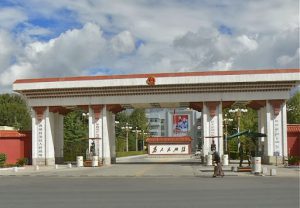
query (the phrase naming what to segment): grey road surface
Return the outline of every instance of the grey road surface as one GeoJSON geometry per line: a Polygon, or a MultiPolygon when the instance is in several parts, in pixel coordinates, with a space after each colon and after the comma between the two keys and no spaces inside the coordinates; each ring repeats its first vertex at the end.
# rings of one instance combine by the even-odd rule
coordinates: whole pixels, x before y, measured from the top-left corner
{"type": "Polygon", "coordinates": [[[233,208],[238,207],[246,208],[250,207],[265,208],[299,208],[299,178],[295,177],[227,177],[221,178],[199,177],[74,177],[18,176],[2,176],[0,179],[0,207],[3,208],[71,208],[102,207],[109,208],[114,207],[119,208],[148,207],[181,208],[185,207],[190,208],[196,207],[223,208],[228,207],[233,208]]]}

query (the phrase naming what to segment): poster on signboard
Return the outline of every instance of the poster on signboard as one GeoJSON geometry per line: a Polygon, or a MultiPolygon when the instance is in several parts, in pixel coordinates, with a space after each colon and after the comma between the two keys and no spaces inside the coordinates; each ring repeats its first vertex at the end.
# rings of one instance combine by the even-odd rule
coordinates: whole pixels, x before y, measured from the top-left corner
{"type": "Polygon", "coordinates": [[[173,115],[173,131],[175,135],[182,136],[187,135],[188,133],[189,126],[189,122],[188,115],[173,115]]]}

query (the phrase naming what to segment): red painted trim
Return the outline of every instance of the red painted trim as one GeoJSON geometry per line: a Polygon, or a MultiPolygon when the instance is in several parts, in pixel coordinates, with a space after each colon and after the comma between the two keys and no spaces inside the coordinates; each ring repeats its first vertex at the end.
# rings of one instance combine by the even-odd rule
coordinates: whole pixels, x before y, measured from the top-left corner
{"type": "Polygon", "coordinates": [[[98,120],[100,117],[100,115],[104,106],[102,105],[91,105],[92,110],[93,108],[95,120],[98,120]]]}
{"type": "Polygon", "coordinates": [[[15,138],[26,137],[26,135],[18,132],[17,130],[0,130],[0,138],[15,138]]]}
{"type": "Polygon", "coordinates": [[[134,74],[120,75],[98,76],[91,76],[73,77],[51,78],[45,78],[27,79],[23,79],[17,80],[13,83],[27,83],[48,82],[52,82],[75,81],[98,80],[121,79],[126,79],[143,78],[147,79],[149,76],[158,77],[173,77],[196,76],[213,76],[234,75],[238,75],[261,74],[269,74],[292,73],[296,73],[296,72],[300,73],[300,69],[267,69],[263,70],[247,70],[225,71],[215,71],[193,72],[171,73],[166,73],[144,74],[134,74]]]}
{"type": "Polygon", "coordinates": [[[217,106],[221,103],[219,102],[205,102],[205,103],[207,106],[209,110],[210,117],[212,117],[213,118],[216,114],[217,106]]]}
{"type": "Polygon", "coordinates": [[[252,101],[248,104],[246,106],[256,110],[260,110],[259,109],[266,106],[266,100],[254,100],[252,101]]]}
{"type": "Polygon", "coordinates": [[[71,110],[61,106],[49,106],[49,111],[53,113],[58,113],[62,115],[66,115],[71,112],[73,111],[71,110]]]}
{"type": "Polygon", "coordinates": [[[300,124],[287,124],[287,131],[290,132],[300,133],[300,124]]]}
{"type": "Polygon", "coordinates": [[[269,100],[269,102],[273,108],[274,114],[276,116],[279,114],[281,106],[284,102],[284,100],[269,100]]]}
{"type": "Polygon", "coordinates": [[[148,154],[150,153],[147,154],[154,156],[152,155],[161,156],[174,156],[177,155],[175,156],[180,155],[190,155],[190,153],[176,154],[150,154],[152,153],[148,154]]]}
{"type": "Polygon", "coordinates": [[[35,112],[36,112],[36,116],[39,121],[41,121],[43,119],[44,113],[47,108],[47,107],[42,106],[40,107],[32,107],[35,112]]]}
{"type": "Polygon", "coordinates": [[[154,144],[159,144],[166,143],[164,144],[181,143],[190,143],[192,141],[191,137],[185,136],[181,137],[150,137],[146,139],[146,141],[149,145],[149,143],[154,144]]]}

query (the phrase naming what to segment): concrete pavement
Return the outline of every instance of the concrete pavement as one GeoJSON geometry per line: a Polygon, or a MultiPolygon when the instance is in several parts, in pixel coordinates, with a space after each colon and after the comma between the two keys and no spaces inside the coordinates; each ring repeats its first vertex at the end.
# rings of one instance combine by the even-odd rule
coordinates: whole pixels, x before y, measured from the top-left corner
{"type": "MultiPolygon", "coordinates": [[[[77,177],[211,177],[213,173],[213,166],[205,166],[201,164],[199,159],[192,157],[179,157],[175,158],[165,157],[149,157],[145,155],[117,158],[117,163],[109,166],[93,167],[77,167],[73,164],[71,169],[66,165],[58,165],[57,169],[53,166],[40,166],[38,170],[33,166],[28,166],[20,168],[0,169],[0,176],[32,176],[77,177]]],[[[276,176],[271,177],[299,177],[300,172],[299,167],[289,168],[281,166],[262,165],[262,167],[267,167],[267,172],[266,177],[270,177],[270,169],[276,169],[276,176]]],[[[253,177],[254,175],[248,172],[232,172],[231,167],[239,165],[235,163],[228,166],[222,166],[225,173],[225,177],[233,176],[248,177],[253,177]]]]}

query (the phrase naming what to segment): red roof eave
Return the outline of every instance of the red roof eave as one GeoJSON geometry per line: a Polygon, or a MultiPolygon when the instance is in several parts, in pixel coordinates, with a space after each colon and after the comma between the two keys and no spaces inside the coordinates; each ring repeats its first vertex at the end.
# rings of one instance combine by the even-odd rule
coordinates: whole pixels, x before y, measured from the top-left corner
{"type": "Polygon", "coordinates": [[[300,124],[288,124],[287,127],[287,131],[289,132],[293,132],[300,133],[300,124]]]}
{"type": "Polygon", "coordinates": [[[151,137],[146,139],[146,142],[151,143],[190,143],[192,141],[191,137],[186,136],[184,137],[151,137]]]}

